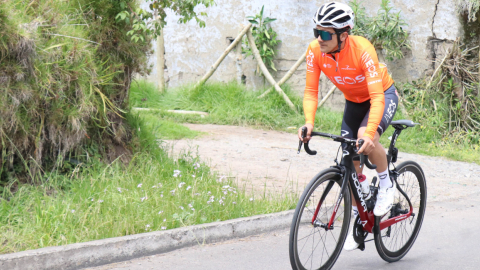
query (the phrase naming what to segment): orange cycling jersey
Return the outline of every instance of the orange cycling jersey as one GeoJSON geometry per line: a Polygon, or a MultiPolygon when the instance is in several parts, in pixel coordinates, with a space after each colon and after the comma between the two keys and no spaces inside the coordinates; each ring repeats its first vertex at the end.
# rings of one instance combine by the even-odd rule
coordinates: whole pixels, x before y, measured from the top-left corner
{"type": "Polygon", "coordinates": [[[384,110],[384,91],[388,89],[394,82],[388,73],[385,65],[379,64],[376,52],[372,44],[365,38],[358,36],[348,36],[345,42],[344,48],[333,56],[329,54],[321,52],[319,44],[317,40],[312,41],[309,46],[306,57],[307,63],[306,85],[303,104],[306,122],[313,125],[317,108],[319,79],[321,71],[343,92],[346,99],[352,102],[361,103],[370,100],[371,108],[366,130],[364,135],[369,137],[373,140],[375,133],[382,118],[384,110]]]}

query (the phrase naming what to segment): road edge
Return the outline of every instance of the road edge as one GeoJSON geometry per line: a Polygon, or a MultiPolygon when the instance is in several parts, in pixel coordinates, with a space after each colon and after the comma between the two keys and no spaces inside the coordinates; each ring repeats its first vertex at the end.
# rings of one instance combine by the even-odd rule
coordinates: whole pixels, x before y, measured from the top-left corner
{"type": "Polygon", "coordinates": [[[9,254],[0,255],[0,269],[19,270],[71,270],[104,265],[167,252],[200,244],[207,244],[264,233],[287,228],[291,225],[294,210],[281,212],[225,221],[203,224],[163,231],[159,231],[93,241],[62,246],[44,248],[9,254]]]}

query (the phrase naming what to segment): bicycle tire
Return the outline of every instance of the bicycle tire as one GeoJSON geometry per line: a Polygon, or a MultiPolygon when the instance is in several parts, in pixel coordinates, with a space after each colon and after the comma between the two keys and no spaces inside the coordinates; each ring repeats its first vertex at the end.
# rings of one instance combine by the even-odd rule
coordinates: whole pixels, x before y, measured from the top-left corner
{"type": "Polygon", "coordinates": [[[417,237],[424,219],[427,196],[427,190],[425,177],[420,165],[412,161],[407,161],[400,164],[396,169],[399,174],[397,178],[397,184],[407,195],[412,203],[414,216],[408,218],[380,231],[378,228],[382,219],[387,219],[394,216],[404,209],[410,209],[408,203],[403,194],[398,191],[395,197],[394,205],[388,214],[382,218],[378,217],[375,218],[374,238],[377,251],[381,258],[388,262],[394,262],[399,260],[405,256],[411,248],[417,237]],[[401,240],[405,240],[404,244],[401,240]]]}
{"type": "Polygon", "coordinates": [[[333,266],[341,252],[347,235],[351,216],[351,202],[350,189],[348,183],[343,195],[343,210],[339,207],[333,229],[326,231],[324,228],[312,226],[313,214],[318,206],[318,202],[323,195],[325,195],[325,200],[321,205],[316,220],[328,225],[332,212],[341,190],[342,177],[338,169],[330,168],[319,173],[312,179],[303,192],[295,210],[290,230],[289,245],[289,252],[292,269],[296,270],[317,269],[324,270],[329,269],[333,266]],[[315,243],[316,238],[324,243],[322,249],[315,252],[320,243],[315,243]],[[327,257],[324,262],[324,252],[326,252],[327,257]],[[330,190],[327,188],[330,184],[330,190]]]}

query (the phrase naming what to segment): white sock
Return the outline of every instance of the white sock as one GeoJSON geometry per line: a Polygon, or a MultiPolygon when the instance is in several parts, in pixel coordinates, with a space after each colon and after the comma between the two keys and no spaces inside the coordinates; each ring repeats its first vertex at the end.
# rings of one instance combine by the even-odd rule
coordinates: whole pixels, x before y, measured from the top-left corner
{"type": "Polygon", "coordinates": [[[353,214],[353,220],[358,216],[359,212],[358,211],[358,207],[356,206],[352,206],[353,214]]]}
{"type": "Polygon", "coordinates": [[[393,187],[393,184],[389,176],[388,169],[388,167],[386,171],[379,173],[378,171],[377,173],[379,177],[380,181],[379,183],[380,187],[393,187]]]}

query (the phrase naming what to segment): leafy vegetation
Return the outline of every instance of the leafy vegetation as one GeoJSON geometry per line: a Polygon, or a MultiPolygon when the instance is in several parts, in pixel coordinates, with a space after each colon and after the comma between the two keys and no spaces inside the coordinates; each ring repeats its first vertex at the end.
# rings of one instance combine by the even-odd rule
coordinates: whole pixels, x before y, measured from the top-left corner
{"type": "MultiPolygon", "coordinates": [[[[146,3],[149,3],[149,11],[140,8],[132,9],[125,9],[116,15],[116,20],[124,22],[128,25],[131,25],[131,30],[127,32],[133,41],[138,42],[139,40],[144,41],[148,38],[156,39],[161,33],[161,29],[167,24],[166,19],[167,15],[166,10],[170,10],[180,17],[178,21],[180,23],[186,23],[195,18],[200,27],[205,27],[205,22],[200,18],[208,16],[206,12],[196,12],[195,8],[200,5],[207,7],[211,6],[215,4],[214,0],[170,0],[166,1],[152,0],[145,0],[146,3]]],[[[122,0],[118,2],[120,6],[126,6],[129,1],[125,0],[122,0]]]]}
{"type": "Polygon", "coordinates": [[[381,4],[376,16],[372,17],[368,17],[365,12],[365,9],[358,0],[354,0],[349,3],[353,10],[356,16],[355,21],[355,26],[352,30],[352,34],[363,36],[369,40],[377,50],[380,58],[382,53],[386,60],[400,59],[404,57],[403,49],[412,49],[408,41],[409,33],[402,28],[408,25],[400,16],[401,11],[394,13],[390,0],[382,0],[381,4]]]}
{"type": "Polygon", "coordinates": [[[46,171],[62,166],[66,157],[85,158],[99,151],[112,160],[120,155],[118,150],[122,148],[122,153],[128,152],[131,131],[124,121],[124,112],[127,107],[127,100],[131,79],[134,74],[144,75],[148,72],[147,59],[150,52],[150,40],[138,43],[132,43],[126,34],[131,28],[126,24],[115,20],[115,16],[123,10],[135,9],[137,5],[135,1],[126,1],[122,7],[116,0],[33,1],[12,0],[0,2],[0,57],[0,90],[1,157],[0,176],[2,185],[19,178],[33,180],[39,178],[46,171]]]}
{"type": "Polygon", "coordinates": [[[159,135],[164,129],[162,124],[158,125],[158,119],[147,119],[130,114],[127,118],[134,131],[134,142],[137,146],[130,163],[126,165],[117,160],[109,164],[104,163],[96,155],[86,163],[72,164],[71,170],[47,172],[41,180],[41,185],[35,186],[16,182],[10,183],[11,187],[4,189],[0,203],[0,238],[1,244],[0,253],[8,253],[50,246],[55,246],[167,229],[287,210],[292,209],[296,203],[296,197],[294,193],[284,191],[277,194],[249,194],[245,186],[238,186],[231,178],[214,173],[204,164],[200,163],[194,152],[186,151],[176,160],[169,158],[164,150],[158,147],[159,135]],[[10,192],[15,186],[16,192],[10,192]]]}
{"type": "MultiPolygon", "coordinates": [[[[265,64],[268,69],[276,71],[275,65],[273,61],[275,57],[276,48],[280,42],[277,38],[277,33],[273,29],[270,24],[276,20],[275,18],[264,17],[264,6],[263,5],[260,13],[254,16],[247,16],[248,21],[253,24],[252,30],[252,34],[255,40],[255,44],[260,53],[261,59],[265,64]]],[[[253,52],[250,46],[246,37],[243,40],[242,54],[243,52],[247,58],[251,54],[253,58],[253,52]]],[[[256,73],[264,76],[261,72],[259,66],[257,65],[256,73]]]]}

